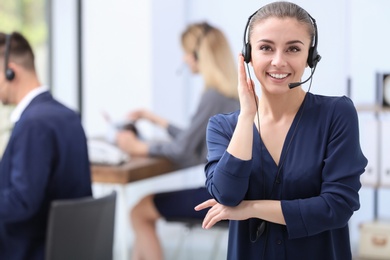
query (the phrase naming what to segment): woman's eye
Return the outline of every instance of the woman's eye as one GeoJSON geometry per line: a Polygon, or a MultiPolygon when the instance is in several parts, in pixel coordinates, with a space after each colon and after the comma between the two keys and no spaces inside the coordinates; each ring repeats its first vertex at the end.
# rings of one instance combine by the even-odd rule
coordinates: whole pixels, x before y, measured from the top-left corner
{"type": "Polygon", "coordinates": [[[260,50],[265,51],[271,51],[272,50],[270,46],[266,45],[262,45],[261,47],[260,45],[260,50]]]}
{"type": "Polygon", "coordinates": [[[292,46],[288,48],[288,52],[299,52],[300,50],[301,49],[295,46],[292,46]]]}

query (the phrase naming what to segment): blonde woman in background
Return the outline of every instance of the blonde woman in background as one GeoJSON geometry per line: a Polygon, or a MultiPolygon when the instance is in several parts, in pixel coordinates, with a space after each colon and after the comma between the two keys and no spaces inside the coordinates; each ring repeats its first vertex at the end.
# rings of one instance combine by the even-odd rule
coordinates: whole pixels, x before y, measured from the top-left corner
{"type": "MultiPolygon", "coordinates": [[[[237,72],[234,58],[227,40],[223,33],[217,28],[206,23],[196,23],[188,26],[182,34],[181,39],[184,55],[184,60],[194,74],[200,74],[204,82],[204,89],[197,109],[192,118],[191,123],[186,129],[180,129],[162,118],[148,111],[142,110],[131,113],[132,120],[146,119],[166,129],[172,138],[169,142],[162,142],[148,143],[141,140],[131,131],[123,131],[117,134],[117,145],[132,156],[140,156],[163,157],[169,159],[179,167],[187,167],[206,163],[207,152],[206,140],[206,128],[209,118],[215,114],[232,112],[239,109],[239,105],[237,89],[237,72]]],[[[156,221],[162,218],[195,218],[202,219],[205,215],[205,211],[194,212],[195,205],[207,199],[211,198],[205,187],[147,195],[138,202],[131,211],[130,217],[135,236],[135,241],[132,256],[134,260],[143,259],[152,259],[156,260],[163,259],[164,254],[156,230],[156,221]]]]}

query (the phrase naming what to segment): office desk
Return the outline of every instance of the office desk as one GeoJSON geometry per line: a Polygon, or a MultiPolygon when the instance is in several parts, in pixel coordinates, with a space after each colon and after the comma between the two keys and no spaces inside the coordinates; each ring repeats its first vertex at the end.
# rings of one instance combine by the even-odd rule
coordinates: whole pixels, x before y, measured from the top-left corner
{"type": "Polygon", "coordinates": [[[118,191],[116,214],[116,232],[114,242],[114,253],[113,251],[114,260],[125,260],[130,259],[129,254],[128,240],[129,218],[129,213],[127,196],[126,191],[126,185],[136,181],[158,176],[179,170],[168,160],[161,158],[154,158],[132,157],[128,162],[121,165],[103,165],[91,164],[91,177],[94,184],[98,184],[102,190],[102,193],[108,193],[113,189],[112,184],[117,185],[118,191]]]}
{"type": "Polygon", "coordinates": [[[95,183],[105,183],[126,184],[137,181],[157,176],[178,170],[171,162],[165,159],[161,158],[153,158],[133,157],[128,162],[121,165],[116,166],[104,165],[92,165],[91,167],[92,181],[95,183]]]}

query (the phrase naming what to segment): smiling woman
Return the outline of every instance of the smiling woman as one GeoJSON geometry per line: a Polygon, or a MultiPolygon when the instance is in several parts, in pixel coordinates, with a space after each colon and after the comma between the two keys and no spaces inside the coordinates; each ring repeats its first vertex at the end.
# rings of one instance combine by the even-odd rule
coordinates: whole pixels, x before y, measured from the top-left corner
{"type": "MultiPolygon", "coordinates": [[[[47,82],[48,55],[47,40],[48,33],[46,17],[46,0],[36,0],[32,1],[26,0],[0,0],[0,31],[7,32],[18,31],[24,34],[31,44],[36,54],[36,62],[37,70],[42,82],[47,82]]],[[[8,140],[12,125],[9,120],[10,113],[12,112],[13,107],[0,104],[0,158],[2,157],[3,151],[8,140]]]]}
{"type": "Polygon", "coordinates": [[[292,3],[280,1],[263,6],[248,19],[248,37],[243,53],[239,58],[238,88],[240,104],[240,110],[233,113],[215,115],[209,120],[206,137],[208,152],[208,161],[205,167],[207,189],[213,198],[195,206],[196,211],[209,208],[202,226],[207,229],[222,220],[229,220],[228,259],[352,259],[350,246],[348,220],[359,207],[360,176],[365,170],[367,160],[360,147],[357,112],[351,99],[345,96],[325,96],[311,93],[302,89],[301,78],[307,66],[314,71],[320,57],[317,53],[317,32],[315,20],[301,7],[292,3]],[[257,79],[261,85],[261,96],[256,96],[253,79],[246,75],[244,62],[252,67],[257,79]]]}

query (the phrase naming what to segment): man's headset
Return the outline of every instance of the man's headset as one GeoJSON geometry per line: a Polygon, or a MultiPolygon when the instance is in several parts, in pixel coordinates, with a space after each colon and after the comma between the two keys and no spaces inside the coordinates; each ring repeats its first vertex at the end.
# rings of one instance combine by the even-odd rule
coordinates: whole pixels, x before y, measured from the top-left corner
{"type": "Polygon", "coordinates": [[[5,49],[4,60],[5,76],[8,81],[10,81],[14,79],[15,77],[15,73],[12,69],[8,67],[9,62],[9,58],[11,49],[11,46],[12,34],[6,34],[5,43],[5,49]]]}
{"type": "MultiPolygon", "coordinates": [[[[315,30],[314,35],[313,45],[309,48],[309,52],[307,62],[308,66],[312,69],[310,77],[306,80],[302,82],[299,82],[289,83],[289,88],[291,89],[301,85],[302,84],[307,82],[313,75],[318,62],[321,60],[321,56],[319,55],[317,50],[318,40],[318,32],[317,28],[316,21],[309,13],[307,13],[311,20],[315,30]]],[[[257,11],[250,16],[249,17],[246,26],[245,26],[243,42],[243,48],[242,52],[244,59],[245,62],[248,63],[251,61],[251,45],[249,41],[249,34],[247,37],[247,33],[250,22],[252,18],[259,11],[257,11]]]]}
{"type": "Polygon", "coordinates": [[[200,46],[201,43],[203,39],[208,33],[210,31],[214,28],[206,22],[203,22],[203,23],[199,25],[201,25],[202,33],[197,39],[195,48],[193,52],[194,59],[197,61],[199,57],[198,53],[200,46]]]}

